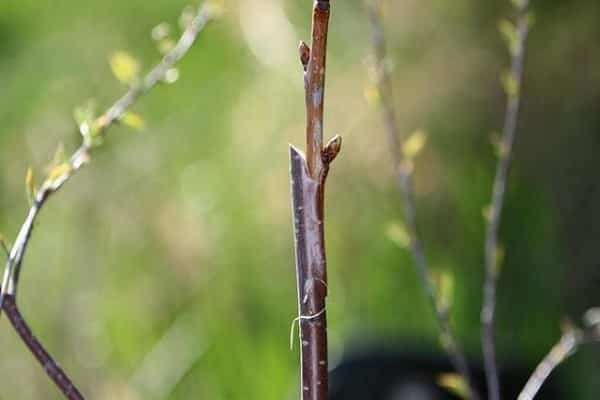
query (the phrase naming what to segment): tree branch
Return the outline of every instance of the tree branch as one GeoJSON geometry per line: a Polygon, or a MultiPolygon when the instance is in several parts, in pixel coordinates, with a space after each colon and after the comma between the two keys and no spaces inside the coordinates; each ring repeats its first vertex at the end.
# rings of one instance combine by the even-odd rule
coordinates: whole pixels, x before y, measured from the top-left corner
{"type": "Polygon", "coordinates": [[[79,129],[83,137],[83,143],[67,161],[53,170],[35,193],[27,216],[8,255],[0,295],[0,309],[5,311],[12,325],[31,352],[36,358],[46,373],[68,399],[83,399],[82,395],[62,369],[58,365],[33,334],[20,313],[16,303],[16,292],[23,259],[30,240],[37,216],[51,195],[56,192],[84,166],[90,161],[90,154],[100,138],[104,137],[111,126],[120,121],[130,107],[142,96],[164,79],[167,72],[186,54],[208,22],[214,18],[218,11],[217,5],[207,3],[198,9],[197,13],[188,25],[175,45],[149,73],[138,83],[134,85],[99,117],[93,121],[80,123],[79,129]]]}
{"type": "Polygon", "coordinates": [[[600,331],[598,326],[593,326],[583,329],[571,329],[564,333],[556,344],[552,347],[550,351],[537,366],[518,397],[518,400],[532,400],[537,394],[547,379],[553,371],[569,357],[577,351],[579,347],[585,344],[595,342],[600,342],[600,331]]]}
{"type": "Polygon", "coordinates": [[[530,23],[529,18],[529,0],[517,0],[513,2],[517,8],[517,24],[513,35],[508,34],[509,47],[512,57],[510,73],[505,79],[505,89],[508,97],[503,130],[499,151],[499,156],[494,183],[491,203],[487,217],[488,221],[486,232],[485,247],[485,270],[483,302],[481,313],[481,337],[485,371],[489,397],[490,400],[500,400],[500,387],[496,355],[495,330],[496,292],[499,272],[498,259],[498,236],[508,176],[512,155],[521,96],[520,92],[521,87],[526,46],[530,23]]]}
{"type": "Polygon", "coordinates": [[[455,335],[450,321],[449,310],[441,306],[434,286],[417,226],[417,213],[412,180],[413,170],[410,160],[407,160],[402,151],[402,141],[394,108],[394,100],[391,76],[387,63],[387,55],[385,33],[383,21],[381,0],[366,0],[369,18],[372,30],[372,40],[374,51],[374,66],[376,74],[376,83],[382,109],[383,119],[387,135],[403,205],[407,228],[410,238],[409,249],[416,267],[419,278],[430,303],[439,327],[445,348],[456,371],[463,377],[470,393],[470,398],[474,400],[479,399],[479,394],[473,382],[465,354],[455,335]]]}
{"type": "Polygon", "coordinates": [[[54,382],[67,399],[74,400],[83,400],[84,398],[73,382],[64,371],[54,360],[35,336],[22,316],[17,306],[15,296],[8,293],[4,299],[3,308],[10,322],[25,344],[38,361],[46,373],[54,382]]]}
{"type": "Polygon", "coordinates": [[[324,234],[324,199],[325,183],[330,164],[335,158],[341,149],[341,138],[337,135],[323,149],[323,111],[327,37],[330,8],[329,1],[315,0],[313,8],[312,33],[312,50],[304,43],[300,43],[300,60],[304,68],[307,129],[307,152],[306,157],[294,147],[290,145],[290,166],[297,281],[301,352],[301,391],[303,400],[326,400],[328,392],[328,373],[326,311],[327,279],[324,234]]]}
{"type": "Polygon", "coordinates": [[[65,165],[57,176],[47,178],[35,195],[27,217],[20,230],[10,252],[10,255],[6,263],[0,296],[0,310],[5,295],[16,295],[19,275],[23,260],[37,216],[49,197],[57,191],[85,165],[89,162],[91,152],[95,144],[91,139],[92,131],[95,138],[104,137],[111,126],[119,121],[130,107],[143,95],[164,79],[165,75],[170,68],[187,53],[199,34],[210,20],[214,18],[216,11],[215,7],[207,3],[201,7],[196,15],[186,28],[176,44],[150,72],[143,78],[139,84],[133,86],[101,115],[94,121],[93,126],[82,124],[80,130],[84,140],[82,144],[65,165]]]}

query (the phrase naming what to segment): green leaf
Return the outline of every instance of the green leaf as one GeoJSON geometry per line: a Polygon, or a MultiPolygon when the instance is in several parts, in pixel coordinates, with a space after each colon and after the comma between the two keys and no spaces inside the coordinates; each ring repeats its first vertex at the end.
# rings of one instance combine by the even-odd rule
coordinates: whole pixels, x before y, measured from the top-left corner
{"type": "Polygon", "coordinates": [[[446,389],[450,391],[459,397],[463,399],[470,399],[469,392],[470,394],[469,388],[464,378],[460,374],[454,373],[441,373],[437,378],[437,384],[441,387],[446,389]]]}
{"type": "Polygon", "coordinates": [[[489,203],[488,205],[484,206],[481,211],[484,219],[488,224],[491,221],[492,217],[492,207],[489,203]]]}
{"type": "Polygon", "coordinates": [[[519,88],[519,83],[511,72],[506,72],[502,75],[501,80],[504,90],[506,94],[509,98],[515,98],[519,96],[520,86],[519,88]]]}
{"type": "Polygon", "coordinates": [[[29,203],[31,205],[34,203],[36,191],[35,187],[33,171],[31,167],[28,167],[26,174],[25,180],[26,192],[29,203]]]}
{"type": "Polygon", "coordinates": [[[93,100],[89,100],[83,105],[75,108],[73,114],[74,119],[78,127],[81,134],[84,138],[89,137],[92,133],[94,125],[95,115],[95,103],[93,100]]]}
{"type": "Polygon", "coordinates": [[[120,121],[127,126],[137,130],[143,130],[145,127],[145,122],[142,116],[136,113],[132,112],[126,112],[120,117],[120,121]]]}
{"type": "Polygon", "coordinates": [[[178,24],[179,22],[179,27],[183,30],[187,29],[188,27],[192,22],[196,14],[196,7],[189,5],[182,10],[182,11],[179,17],[178,24]]]}
{"type": "Polygon", "coordinates": [[[495,155],[499,158],[502,158],[506,156],[508,151],[507,147],[504,143],[502,139],[502,138],[498,132],[493,132],[490,136],[490,143],[492,144],[494,151],[495,155]]]}
{"type": "Polygon", "coordinates": [[[170,38],[166,38],[157,42],[157,47],[160,53],[160,54],[164,55],[170,51],[174,48],[176,44],[175,40],[174,40],[170,38]]]}
{"type": "Polygon", "coordinates": [[[151,32],[151,36],[153,40],[158,42],[163,40],[169,37],[171,32],[171,28],[169,24],[166,22],[162,22],[154,27],[151,32]]]}
{"type": "Polygon", "coordinates": [[[386,231],[386,237],[391,241],[401,248],[405,249],[409,247],[411,242],[410,234],[407,229],[403,223],[399,221],[395,221],[388,224],[386,231]]]}
{"type": "Polygon", "coordinates": [[[179,71],[177,68],[173,67],[174,68],[169,68],[165,73],[164,77],[163,78],[163,82],[170,84],[176,82],[179,78],[179,71]]]}
{"type": "Polygon", "coordinates": [[[64,162],[64,163],[57,165],[53,166],[49,172],[47,178],[50,182],[53,182],[62,177],[69,174],[72,170],[71,166],[68,162],[64,162]]]}
{"type": "Polygon", "coordinates": [[[441,271],[433,271],[431,274],[431,278],[435,286],[436,290],[436,300],[437,306],[439,310],[448,310],[451,306],[453,301],[455,281],[452,273],[446,270],[441,271]]]}
{"type": "Polygon", "coordinates": [[[425,132],[421,130],[418,130],[414,132],[406,139],[402,145],[402,150],[404,157],[410,160],[414,159],[421,151],[424,147],[427,140],[427,136],[425,132]]]}
{"type": "Polygon", "coordinates": [[[210,14],[213,18],[217,18],[221,16],[225,11],[225,0],[208,0],[204,3],[204,7],[208,9],[210,14]]]}
{"type": "Polygon", "coordinates": [[[127,52],[123,51],[117,51],[111,55],[109,62],[111,69],[115,77],[121,82],[127,84],[133,84],[138,78],[140,70],[140,66],[137,60],[127,52]]]}
{"type": "Polygon", "coordinates": [[[519,45],[519,34],[517,29],[514,24],[510,21],[506,19],[499,20],[498,28],[502,36],[506,43],[510,53],[513,57],[518,51],[519,45]]]}

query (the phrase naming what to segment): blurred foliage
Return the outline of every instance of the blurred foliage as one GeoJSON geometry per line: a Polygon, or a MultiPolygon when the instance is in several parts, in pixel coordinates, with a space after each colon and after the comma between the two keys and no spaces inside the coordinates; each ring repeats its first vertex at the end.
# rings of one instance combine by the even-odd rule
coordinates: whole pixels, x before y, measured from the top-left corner
{"type": "MultiPolygon", "coordinates": [[[[91,399],[293,399],[298,394],[298,356],[288,348],[288,331],[297,309],[290,213],[287,143],[303,144],[304,117],[301,67],[297,60],[297,41],[309,37],[310,2],[233,0],[226,2],[223,18],[210,26],[179,66],[179,82],[156,88],[133,109],[131,124],[147,126],[141,134],[125,126],[112,129],[88,166],[48,203],[35,230],[21,277],[20,304],[34,329],[91,399]]],[[[559,336],[559,320],[566,315],[575,318],[598,301],[600,280],[596,251],[600,237],[598,175],[600,75],[600,3],[594,0],[567,1],[532,2],[537,16],[528,52],[523,91],[523,108],[502,230],[504,255],[500,285],[498,339],[503,363],[533,365],[559,336]]],[[[478,358],[484,222],[481,212],[489,201],[496,157],[489,136],[501,127],[505,99],[499,78],[509,59],[497,22],[510,15],[509,1],[386,1],[385,12],[399,119],[405,133],[427,131],[427,142],[415,162],[420,224],[431,265],[452,279],[453,319],[469,353],[478,358]]],[[[397,245],[402,215],[383,128],[370,93],[365,58],[370,53],[369,29],[360,0],[333,3],[326,105],[326,135],[343,134],[345,148],[332,169],[327,198],[327,238],[330,275],[329,324],[332,364],[359,343],[372,342],[440,352],[436,327],[406,250],[397,245]]],[[[125,90],[111,72],[115,54],[133,54],[142,72],[161,57],[150,32],[163,21],[175,28],[187,1],[58,1],[2,0],[0,12],[0,230],[10,241],[25,217],[27,202],[22,183],[28,166],[43,172],[60,142],[69,154],[79,139],[71,110],[91,99],[103,109],[125,90]]],[[[0,331],[0,397],[21,399],[60,398],[4,319],[0,331]]],[[[591,349],[568,362],[560,373],[568,398],[592,398],[600,389],[598,351],[591,349]]]]}

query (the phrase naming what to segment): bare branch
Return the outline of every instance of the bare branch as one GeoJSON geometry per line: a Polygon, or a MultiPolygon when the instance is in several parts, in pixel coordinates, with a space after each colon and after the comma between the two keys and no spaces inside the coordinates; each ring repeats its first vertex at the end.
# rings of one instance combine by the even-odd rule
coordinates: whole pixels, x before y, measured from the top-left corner
{"type": "MultiPolygon", "coordinates": [[[[86,140],[86,136],[90,134],[87,130],[91,128],[87,127],[80,127],[84,140],[81,146],[71,157],[68,163],[58,176],[50,177],[45,181],[35,195],[34,199],[26,219],[19,232],[6,263],[0,296],[0,311],[4,296],[9,295],[16,296],[19,275],[23,259],[37,216],[51,194],[55,193],[85,165],[89,162],[91,152],[94,145],[90,140],[86,140]]],[[[94,123],[95,135],[99,137],[105,136],[109,128],[119,120],[138,98],[147,92],[164,79],[166,73],[179,60],[185,55],[206,25],[215,16],[216,10],[213,5],[207,3],[200,8],[197,14],[186,28],[176,44],[150,72],[143,78],[139,84],[135,85],[105,111],[94,123]]]]}
{"type": "Polygon", "coordinates": [[[556,344],[552,347],[550,351],[538,365],[534,371],[519,395],[517,400],[532,400],[537,394],[547,379],[553,371],[569,357],[575,353],[581,345],[593,342],[600,342],[600,331],[596,325],[585,329],[571,329],[564,333],[556,344]]]}
{"type": "Polygon", "coordinates": [[[465,354],[454,333],[450,320],[448,308],[440,306],[423,247],[417,227],[417,213],[412,180],[413,170],[410,160],[407,160],[402,151],[402,141],[394,107],[393,91],[390,71],[387,65],[387,55],[385,33],[383,24],[382,5],[381,0],[366,0],[372,31],[372,39],[374,50],[374,67],[376,75],[376,83],[382,109],[383,119],[388,137],[389,144],[403,204],[407,228],[410,238],[409,248],[421,282],[436,318],[441,334],[443,344],[455,369],[463,378],[470,392],[470,398],[475,400],[480,398],[478,392],[473,382],[465,354]]]}
{"type": "Polygon", "coordinates": [[[505,89],[508,97],[501,142],[499,146],[499,156],[493,188],[492,198],[487,217],[488,222],[487,226],[485,244],[485,270],[483,302],[481,313],[481,336],[485,371],[488,390],[490,400],[500,400],[500,387],[496,354],[495,332],[496,291],[499,272],[498,259],[498,236],[509,170],[513,149],[521,95],[521,87],[526,46],[530,24],[529,5],[529,0],[513,1],[517,8],[517,25],[513,37],[509,37],[509,48],[512,58],[510,72],[505,79],[505,89]]]}
{"type": "Polygon", "coordinates": [[[17,306],[15,296],[8,293],[4,299],[3,308],[9,320],[21,339],[33,354],[48,376],[51,378],[67,399],[74,400],[83,400],[83,396],[71,380],[64,371],[54,360],[39,341],[34,335],[22,316],[17,306]]]}
{"type": "Polygon", "coordinates": [[[199,8],[198,12],[187,26],[176,44],[150,72],[138,83],[133,86],[90,125],[86,123],[79,126],[83,139],[83,143],[68,161],[53,170],[42,184],[38,191],[34,194],[31,206],[27,216],[8,255],[0,295],[0,311],[4,310],[14,328],[48,375],[68,399],[83,399],[82,395],[69,378],[35,337],[21,315],[16,304],[16,294],[19,276],[23,260],[38,214],[50,196],[56,192],[84,166],[89,162],[93,147],[97,145],[97,139],[106,135],[109,127],[118,122],[139,97],[143,95],[164,79],[166,74],[188,51],[208,22],[215,17],[218,10],[214,5],[208,3],[199,8]]]}
{"type": "Polygon", "coordinates": [[[324,233],[324,198],[325,184],[330,164],[339,153],[341,146],[341,137],[335,136],[323,149],[323,112],[327,38],[330,7],[329,1],[315,0],[313,8],[312,31],[312,49],[302,42],[299,49],[300,59],[304,72],[307,127],[307,150],[306,157],[294,147],[290,145],[290,166],[296,264],[299,316],[301,352],[301,391],[303,400],[326,400],[328,392],[328,369],[326,313],[327,279],[324,233]]]}

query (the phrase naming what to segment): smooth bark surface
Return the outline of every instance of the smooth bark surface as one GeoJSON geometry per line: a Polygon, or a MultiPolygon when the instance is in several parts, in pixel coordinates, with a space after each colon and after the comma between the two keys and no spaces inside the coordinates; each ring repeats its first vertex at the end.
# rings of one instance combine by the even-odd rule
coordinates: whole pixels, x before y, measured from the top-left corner
{"type": "Polygon", "coordinates": [[[303,400],[326,400],[328,391],[327,325],[326,318],[327,275],[324,236],[324,198],[325,184],[330,164],[340,151],[341,137],[335,136],[323,149],[323,119],[327,37],[330,8],[329,1],[317,0],[313,5],[312,28],[312,49],[302,41],[299,48],[300,60],[304,69],[304,75],[306,110],[306,157],[294,147],[290,146],[290,166],[296,264],[301,357],[301,391],[303,400]]]}
{"type": "Polygon", "coordinates": [[[292,203],[293,209],[299,314],[301,361],[302,399],[307,400],[327,399],[328,371],[326,317],[327,276],[324,244],[322,187],[318,181],[314,181],[308,174],[307,164],[302,154],[295,147],[290,147],[290,156],[292,183],[292,203]]]}

